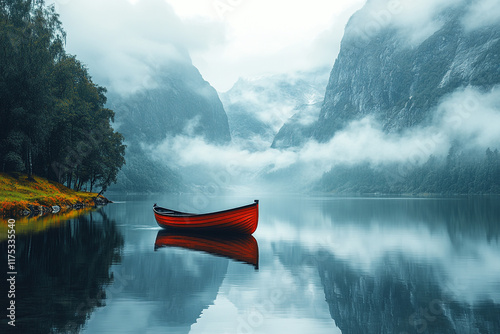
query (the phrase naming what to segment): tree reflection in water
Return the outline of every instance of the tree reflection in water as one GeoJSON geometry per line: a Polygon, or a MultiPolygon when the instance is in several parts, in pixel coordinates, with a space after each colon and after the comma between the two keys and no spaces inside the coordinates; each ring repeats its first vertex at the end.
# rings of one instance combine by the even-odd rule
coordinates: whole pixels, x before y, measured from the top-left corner
{"type": "MultiPolygon", "coordinates": [[[[117,229],[115,221],[108,219],[102,210],[70,220],[59,226],[49,228],[41,232],[33,234],[18,235],[16,239],[16,304],[16,327],[7,326],[7,321],[2,319],[2,327],[17,333],[65,333],[78,332],[83,326],[93,310],[104,305],[106,297],[105,289],[113,280],[108,268],[114,263],[120,262],[124,239],[117,229]]],[[[3,262],[6,263],[7,242],[1,242],[3,262]]]]}

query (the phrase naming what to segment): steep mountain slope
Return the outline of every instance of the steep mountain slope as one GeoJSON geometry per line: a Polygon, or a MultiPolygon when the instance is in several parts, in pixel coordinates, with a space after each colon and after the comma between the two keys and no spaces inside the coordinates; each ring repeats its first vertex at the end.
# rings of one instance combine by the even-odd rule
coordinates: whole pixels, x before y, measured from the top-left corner
{"type": "Polygon", "coordinates": [[[364,47],[360,47],[359,41],[360,37],[355,30],[360,23],[358,19],[363,13],[357,13],[351,20],[347,28],[340,53],[332,71],[326,93],[324,102],[314,134],[317,139],[326,140],[350,121],[374,113],[387,132],[394,132],[420,124],[427,120],[442,97],[458,88],[472,85],[486,89],[500,83],[500,23],[471,30],[464,26],[463,19],[468,9],[467,5],[453,6],[438,14],[443,26],[419,45],[413,46],[399,34],[397,28],[388,27],[370,39],[364,47]]]}
{"type": "MultiPolygon", "coordinates": [[[[486,90],[500,83],[500,22],[493,20],[470,24],[471,13],[478,8],[477,1],[457,1],[437,8],[426,27],[431,26],[435,28],[416,39],[414,35],[418,33],[419,26],[401,23],[412,19],[403,12],[390,12],[391,1],[370,0],[365,7],[354,15],[347,25],[340,52],[332,70],[319,117],[312,130],[312,136],[319,141],[327,141],[339,130],[345,127],[349,122],[371,115],[380,122],[386,132],[393,133],[428,122],[435,108],[443,97],[461,87],[471,86],[486,90]]],[[[290,142],[303,143],[301,129],[297,129],[296,139],[289,140],[290,142]]],[[[419,4],[415,4],[414,16],[421,9],[419,4]]]]}
{"type": "Polygon", "coordinates": [[[221,102],[216,91],[209,83],[204,80],[198,70],[189,62],[171,64],[169,67],[159,69],[156,76],[147,84],[153,88],[140,90],[129,96],[111,95],[109,104],[111,109],[115,110],[118,129],[125,136],[127,145],[127,163],[118,177],[117,189],[136,191],[177,191],[182,184],[180,176],[160,162],[155,160],[150,150],[166,139],[178,135],[199,136],[204,138],[208,143],[219,144],[228,143],[231,139],[227,117],[221,102]]]}
{"type": "Polygon", "coordinates": [[[147,144],[157,144],[169,136],[174,136],[180,134],[195,134],[203,137],[211,143],[227,143],[231,140],[227,117],[221,102],[214,88],[204,80],[199,72],[193,65],[186,63],[177,63],[158,71],[153,84],[155,88],[140,91],[130,96],[123,97],[115,96],[112,101],[116,111],[116,120],[121,131],[129,141],[143,142],[147,144]]]}

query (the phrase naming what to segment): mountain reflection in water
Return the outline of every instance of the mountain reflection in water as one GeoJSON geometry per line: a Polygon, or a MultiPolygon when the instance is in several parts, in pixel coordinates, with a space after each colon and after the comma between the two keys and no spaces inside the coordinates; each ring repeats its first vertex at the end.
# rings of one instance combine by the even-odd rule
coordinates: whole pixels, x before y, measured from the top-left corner
{"type": "MultiPolygon", "coordinates": [[[[253,237],[234,240],[212,236],[178,235],[158,229],[150,207],[158,198],[123,196],[122,202],[40,232],[17,236],[18,271],[18,324],[24,333],[74,332],[97,333],[137,333],[157,332],[202,334],[211,333],[382,333],[406,334],[421,333],[500,333],[500,199],[496,197],[446,198],[423,199],[407,198],[261,197],[259,227],[253,237]],[[258,271],[253,268],[255,255],[258,260],[258,271]]],[[[213,198],[205,209],[209,211],[222,207],[232,207],[247,202],[248,198],[222,197],[213,198]]],[[[188,195],[172,195],[162,199],[174,208],[189,200],[188,195]]]]}

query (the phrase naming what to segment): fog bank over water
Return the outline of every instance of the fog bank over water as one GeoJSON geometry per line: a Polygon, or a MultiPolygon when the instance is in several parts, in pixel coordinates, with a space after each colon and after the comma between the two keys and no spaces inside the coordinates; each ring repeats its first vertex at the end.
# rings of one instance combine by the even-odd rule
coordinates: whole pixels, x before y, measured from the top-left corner
{"type": "Polygon", "coordinates": [[[460,89],[444,98],[434,112],[434,118],[427,124],[398,133],[385,133],[375,118],[371,116],[351,122],[345,129],[338,132],[329,142],[321,143],[311,139],[299,148],[277,149],[263,146],[255,150],[246,149],[238,144],[216,145],[210,144],[201,138],[183,135],[168,138],[159,146],[149,148],[157,161],[179,170],[188,177],[193,177],[202,184],[205,176],[223,171],[236,184],[254,184],[260,181],[270,182],[280,180],[285,182],[287,186],[294,185],[299,189],[320,179],[322,175],[336,165],[352,165],[367,163],[374,167],[397,163],[419,166],[427,161],[431,155],[438,158],[445,158],[452,144],[459,143],[464,150],[478,150],[483,152],[488,148],[500,147],[500,133],[497,128],[500,123],[500,87],[496,87],[488,92],[482,92],[474,88],[460,89]]]}

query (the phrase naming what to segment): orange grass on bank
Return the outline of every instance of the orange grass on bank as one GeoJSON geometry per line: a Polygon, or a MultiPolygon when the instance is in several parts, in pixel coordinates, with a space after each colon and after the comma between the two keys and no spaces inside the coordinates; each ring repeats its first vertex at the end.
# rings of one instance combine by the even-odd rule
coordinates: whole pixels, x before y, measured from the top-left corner
{"type": "MultiPolygon", "coordinates": [[[[98,193],[79,192],[68,188],[61,184],[34,175],[31,181],[26,174],[16,173],[0,173],[0,215],[11,215],[18,216],[22,212],[30,209],[30,206],[34,207],[38,207],[42,206],[47,207],[58,206],[63,210],[71,207],[79,203],[87,207],[95,207],[94,197],[95,199],[98,193]]],[[[101,197],[106,202],[108,201],[101,197]]]]}

